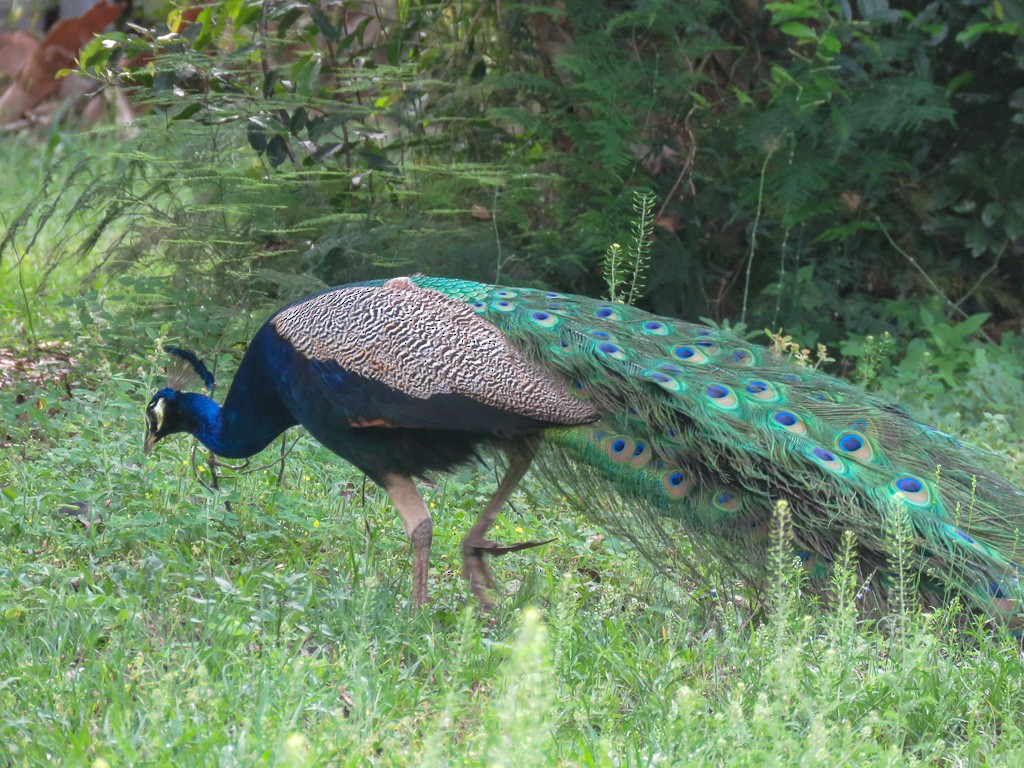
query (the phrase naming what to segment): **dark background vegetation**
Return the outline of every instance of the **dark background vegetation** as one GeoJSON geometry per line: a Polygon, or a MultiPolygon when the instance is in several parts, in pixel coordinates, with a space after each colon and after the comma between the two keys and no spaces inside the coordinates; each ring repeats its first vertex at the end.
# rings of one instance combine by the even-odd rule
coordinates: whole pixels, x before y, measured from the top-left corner
{"type": "MultiPolygon", "coordinates": [[[[912,323],[922,302],[946,317],[989,312],[992,331],[1018,328],[1024,311],[1018,286],[1022,284],[1024,65],[1019,3],[751,2],[597,2],[573,0],[557,3],[248,3],[230,0],[192,10],[145,36],[133,25],[88,49],[83,68],[131,89],[152,115],[121,172],[166,181],[168,201],[148,200],[186,236],[197,233],[214,205],[230,212],[231,246],[211,244],[206,269],[266,266],[333,282],[397,271],[424,270],[492,281],[537,282],[590,294],[600,290],[600,255],[627,230],[633,189],[652,189],[658,197],[653,285],[644,303],[663,313],[803,325],[831,338],[912,323]]],[[[135,248],[140,259],[167,252],[156,238],[135,248]]]]}
{"type": "Polygon", "coordinates": [[[929,378],[936,389],[985,387],[978,401],[1008,407],[1016,391],[1009,368],[1021,357],[1024,145],[1024,4],[1012,2],[745,2],[676,0],[443,3],[393,1],[313,3],[225,0],[165,13],[139,7],[83,52],[81,68],[112,88],[126,89],[144,114],[131,134],[118,130],[111,155],[87,168],[62,162],[58,138],[37,199],[15,215],[0,256],[10,260],[15,243],[27,249],[56,208],[41,203],[61,189],[71,210],[92,216],[50,261],[100,253],[101,272],[135,276],[135,302],[162,297],[166,306],[251,305],[255,296],[276,303],[325,285],[414,271],[599,294],[604,250],[628,237],[635,192],[653,191],[655,221],[648,288],[638,303],[656,312],[735,325],[744,334],[782,328],[807,346],[824,341],[840,353],[839,371],[867,384],[883,373],[905,382],[929,378]],[[995,344],[981,353],[964,342],[980,336],[995,344]]]}

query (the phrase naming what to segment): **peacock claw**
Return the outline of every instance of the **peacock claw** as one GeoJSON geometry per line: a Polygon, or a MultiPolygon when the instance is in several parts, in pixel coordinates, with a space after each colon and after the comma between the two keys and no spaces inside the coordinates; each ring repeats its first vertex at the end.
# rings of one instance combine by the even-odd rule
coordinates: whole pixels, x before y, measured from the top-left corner
{"type": "Polygon", "coordinates": [[[484,613],[490,612],[493,607],[493,602],[488,593],[496,590],[496,584],[489,568],[480,556],[465,559],[464,575],[469,583],[472,592],[484,613]]]}
{"type": "Polygon", "coordinates": [[[554,538],[544,540],[531,540],[508,545],[502,545],[495,541],[489,540],[485,540],[472,546],[479,555],[487,554],[493,556],[500,556],[508,553],[520,551],[540,546],[554,541],[554,538]]]}
{"type": "Polygon", "coordinates": [[[474,540],[472,536],[467,536],[462,545],[464,560],[464,576],[469,583],[472,592],[479,602],[484,612],[489,612],[494,605],[486,592],[497,590],[496,584],[491,570],[484,559],[484,555],[497,556],[532,548],[551,542],[554,538],[541,541],[535,540],[520,542],[509,545],[502,545],[495,541],[486,539],[474,540]]]}
{"type": "Polygon", "coordinates": [[[470,536],[463,541],[464,577],[469,583],[471,590],[486,612],[491,609],[491,602],[487,596],[486,591],[495,589],[495,582],[492,574],[483,557],[484,552],[488,551],[488,545],[498,546],[496,542],[485,540],[473,541],[470,536]]]}

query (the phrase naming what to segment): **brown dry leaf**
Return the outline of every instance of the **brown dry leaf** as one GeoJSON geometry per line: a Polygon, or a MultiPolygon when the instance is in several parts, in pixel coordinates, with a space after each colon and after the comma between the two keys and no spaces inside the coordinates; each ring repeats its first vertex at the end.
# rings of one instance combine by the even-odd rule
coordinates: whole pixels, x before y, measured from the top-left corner
{"type": "Polygon", "coordinates": [[[30,46],[24,37],[9,35],[2,42],[5,48],[12,45],[11,56],[20,58],[21,64],[12,75],[13,81],[0,99],[0,123],[15,119],[58,90],[60,84],[55,75],[62,69],[73,67],[80,49],[98,33],[120,16],[126,6],[109,0],[102,0],[80,16],[60,20],[50,28],[40,43],[30,46]]]}
{"type": "Polygon", "coordinates": [[[338,689],[339,697],[342,703],[342,711],[343,717],[349,717],[352,709],[354,709],[354,700],[343,685],[339,684],[338,689]]]}
{"type": "Polygon", "coordinates": [[[31,34],[25,31],[18,31],[14,32],[0,32],[0,72],[9,77],[13,78],[26,60],[33,55],[35,51],[40,45],[39,41],[31,34]]]}
{"type": "Polygon", "coordinates": [[[856,212],[860,207],[863,201],[862,195],[852,191],[847,191],[840,194],[840,199],[850,212],[856,212]]]}
{"type": "Polygon", "coordinates": [[[28,383],[39,387],[44,386],[47,381],[59,381],[67,378],[76,361],[66,350],[61,343],[43,344],[31,353],[20,353],[12,349],[0,348],[0,389],[28,383]]]}
{"type": "Polygon", "coordinates": [[[662,228],[670,232],[675,233],[678,231],[678,224],[675,218],[669,215],[663,215],[655,218],[653,222],[654,226],[662,228]]]}
{"type": "Polygon", "coordinates": [[[478,204],[474,204],[471,209],[471,216],[475,219],[483,221],[490,221],[492,217],[490,210],[485,206],[478,204]]]}
{"type": "Polygon", "coordinates": [[[48,30],[42,41],[42,49],[53,51],[50,56],[57,56],[60,51],[66,58],[67,66],[73,65],[76,57],[80,49],[107,26],[117,20],[125,9],[123,4],[106,0],[101,0],[85,13],[80,16],[60,20],[48,30]]]}

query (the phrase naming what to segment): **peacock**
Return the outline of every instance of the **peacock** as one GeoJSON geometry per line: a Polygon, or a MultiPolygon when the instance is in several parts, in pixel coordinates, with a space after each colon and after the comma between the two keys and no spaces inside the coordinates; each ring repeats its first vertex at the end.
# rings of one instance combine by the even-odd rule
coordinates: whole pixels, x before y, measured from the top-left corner
{"type": "MultiPolygon", "coordinates": [[[[222,406],[204,394],[184,391],[179,378],[153,395],[146,409],[145,453],[170,433],[189,432],[218,457],[251,457],[296,424],[387,491],[413,548],[412,605],[425,603],[433,521],[414,481],[434,472],[445,472],[492,452],[504,457],[505,472],[462,544],[465,577],[475,597],[487,608],[494,583],[484,558],[540,543],[497,544],[486,535],[531,464],[608,527],[634,541],[655,560],[685,533],[703,552],[712,552],[752,579],[764,571],[774,510],[785,501],[794,545],[810,574],[827,574],[847,529],[856,534],[860,571],[877,575],[874,596],[883,604],[894,548],[893,520],[905,520],[923,598],[938,603],[957,593],[969,604],[1009,622],[1020,624],[1024,492],[992,471],[992,456],[916,421],[903,409],[812,368],[797,366],[768,349],[745,341],[728,331],[657,316],[626,305],[538,289],[502,287],[455,279],[414,276],[340,286],[300,299],[271,315],[250,342],[222,406]]],[[[213,377],[193,352],[171,351],[213,390],[213,377]]]]}

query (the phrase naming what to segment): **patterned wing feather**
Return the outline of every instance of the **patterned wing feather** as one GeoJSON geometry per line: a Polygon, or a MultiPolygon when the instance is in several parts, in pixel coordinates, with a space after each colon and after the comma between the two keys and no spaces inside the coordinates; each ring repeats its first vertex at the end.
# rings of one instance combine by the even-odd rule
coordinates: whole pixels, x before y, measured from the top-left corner
{"type": "MultiPolygon", "coordinates": [[[[560,380],[543,366],[525,359],[503,334],[464,304],[435,291],[419,288],[407,279],[395,279],[377,286],[350,286],[326,291],[296,303],[278,312],[270,321],[276,332],[308,360],[329,365],[404,395],[402,402],[453,402],[450,396],[457,396],[500,411],[506,411],[550,424],[578,425],[596,420],[595,407],[571,394],[560,380]]],[[[405,410],[402,425],[435,427],[440,414],[410,407],[405,410]],[[417,423],[426,418],[430,424],[417,423]]]]}

